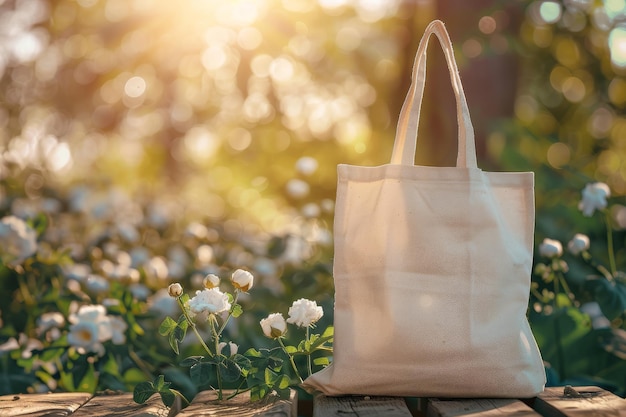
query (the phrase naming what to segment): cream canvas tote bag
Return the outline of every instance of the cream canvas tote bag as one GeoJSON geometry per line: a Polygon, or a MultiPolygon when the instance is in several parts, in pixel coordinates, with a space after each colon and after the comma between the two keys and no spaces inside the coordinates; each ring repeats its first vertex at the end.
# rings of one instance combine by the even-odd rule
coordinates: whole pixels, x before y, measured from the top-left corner
{"type": "Polygon", "coordinates": [[[401,111],[390,165],[371,167],[339,165],[334,232],[335,334],[333,363],[304,381],[304,388],[330,395],[358,394],[369,395],[470,397],[533,397],[544,389],[545,377],[541,356],[526,318],[532,265],[534,222],[534,173],[485,173],[477,167],[473,128],[449,37],[442,21],[434,21],[427,28],[419,46],[414,64],[412,84],[401,111]],[[457,103],[458,151],[456,167],[414,166],[419,115],[425,82],[427,44],[433,33],[444,50],[457,103]]]}

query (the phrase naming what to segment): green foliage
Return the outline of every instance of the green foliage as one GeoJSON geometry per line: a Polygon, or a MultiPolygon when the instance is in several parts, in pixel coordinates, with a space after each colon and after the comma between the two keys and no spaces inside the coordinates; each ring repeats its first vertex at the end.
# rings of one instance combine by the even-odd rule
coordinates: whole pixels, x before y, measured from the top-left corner
{"type": "Polygon", "coordinates": [[[179,354],[179,344],[184,340],[189,324],[185,315],[181,315],[177,321],[175,321],[169,316],[164,319],[159,328],[159,333],[163,336],[168,336],[168,340],[171,348],[177,354],[179,354]]]}
{"type": "MultiPolygon", "coordinates": [[[[223,333],[231,319],[242,315],[243,309],[238,300],[242,293],[242,281],[235,281],[235,276],[245,279],[246,292],[254,286],[254,276],[246,271],[237,269],[231,276],[235,294],[221,292],[215,276],[207,276],[204,281],[205,289],[197,292],[195,297],[190,299],[178,283],[170,285],[168,292],[183,312],[177,322],[169,316],[164,319],[159,328],[160,335],[168,338],[171,348],[176,354],[180,354],[179,345],[184,339],[188,329],[192,330],[202,350],[202,355],[189,356],[180,361],[180,366],[189,368],[189,378],[197,390],[215,389],[218,401],[224,399],[224,389],[229,386],[236,387],[230,398],[244,391],[249,391],[252,400],[257,401],[271,395],[287,398],[290,394],[290,388],[298,386],[303,380],[295,358],[302,357],[306,359],[306,370],[310,376],[313,371],[313,364],[318,367],[326,366],[330,363],[328,355],[332,353],[333,327],[329,326],[322,334],[310,334],[310,329],[323,317],[323,309],[311,300],[300,299],[292,304],[289,313],[297,317],[296,325],[306,327],[305,338],[299,342],[298,347],[283,344],[287,323],[281,314],[273,314],[260,322],[260,326],[267,337],[278,341],[280,346],[272,349],[260,348],[249,348],[243,355],[238,353],[239,347],[232,342],[223,342],[223,333]],[[208,337],[203,337],[198,330],[198,324],[205,319],[208,327],[208,337]],[[280,327],[266,329],[264,322],[273,316],[279,321],[273,323],[280,327]],[[224,352],[228,345],[229,355],[224,352]]],[[[138,401],[144,401],[154,393],[160,392],[156,379],[154,383],[142,383],[135,388],[135,396],[138,401]]],[[[168,384],[165,391],[169,392],[168,384]]]]}
{"type": "Polygon", "coordinates": [[[624,317],[626,312],[626,280],[623,274],[621,274],[610,280],[603,276],[598,277],[593,276],[586,280],[583,287],[592,294],[593,299],[597,301],[600,306],[602,313],[610,320],[615,320],[624,317]]]}
{"type": "Polygon", "coordinates": [[[291,372],[288,362],[283,359],[281,348],[277,347],[272,349],[258,349],[252,348],[245,352],[245,356],[250,360],[250,367],[247,378],[247,383],[250,390],[250,396],[252,401],[257,401],[274,392],[282,398],[289,398],[289,388],[293,383],[290,376],[291,372]]]}
{"type": "Polygon", "coordinates": [[[138,403],[141,404],[145,403],[152,395],[159,394],[163,402],[166,406],[171,407],[175,401],[176,395],[182,396],[179,392],[171,388],[170,389],[171,382],[165,382],[164,375],[159,375],[151,382],[140,382],[135,388],[133,394],[133,400],[138,403]]]}

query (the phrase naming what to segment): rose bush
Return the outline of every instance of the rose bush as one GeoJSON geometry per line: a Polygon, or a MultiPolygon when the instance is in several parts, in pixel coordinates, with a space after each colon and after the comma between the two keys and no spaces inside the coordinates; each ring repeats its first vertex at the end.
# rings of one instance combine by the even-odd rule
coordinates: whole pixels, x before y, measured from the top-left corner
{"type": "MultiPolygon", "coordinates": [[[[224,399],[224,389],[230,383],[235,391],[227,398],[232,398],[241,392],[250,391],[251,400],[259,400],[271,395],[289,397],[289,388],[303,383],[302,373],[296,362],[296,356],[306,357],[306,370],[310,376],[313,371],[313,365],[324,366],[329,364],[328,355],[332,353],[333,327],[329,326],[322,335],[317,334],[311,335],[309,330],[323,315],[323,309],[313,301],[300,299],[293,303],[289,311],[290,318],[286,321],[281,313],[273,313],[259,321],[264,335],[270,339],[278,341],[281,350],[251,348],[239,355],[239,346],[232,341],[224,342],[224,332],[230,320],[241,316],[244,310],[238,302],[240,296],[253,287],[254,277],[249,271],[238,269],[230,276],[234,293],[223,292],[213,285],[219,280],[211,273],[204,280],[211,288],[196,292],[196,296],[192,298],[182,292],[182,286],[176,282],[168,287],[169,295],[176,300],[182,312],[177,320],[167,316],[162,323],[159,330],[162,336],[167,336],[172,350],[178,354],[180,345],[185,339],[188,329],[192,330],[203,350],[201,355],[189,356],[181,361],[181,366],[188,366],[192,382],[200,389],[214,388],[218,400],[224,399]],[[297,347],[284,344],[288,322],[295,323],[300,327],[306,327],[306,335],[297,347]],[[202,336],[197,328],[201,319],[208,324],[208,335],[202,336]],[[227,355],[224,349],[227,345],[230,349],[227,355]]],[[[186,403],[190,403],[181,392],[171,387],[162,374],[151,381],[142,382],[135,387],[133,396],[136,402],[143,403],[157,393],[167,406],[171,406],[178,395],[186,403]]]]}
{"type": "Polygon", "coordinates": [[[530,317],[531,325],[547,366],[549,386],[567,384],[576,385],[587,384],[600,385],[621,395],[626,394],[626,274],[618,269],[617,265],[626,266],[623,261],[619,264],[614,243],[615,228],[619,226],[620,205],[609,206],[610,189],[606,184],[597,182],[585,185],[578,207],[583,218],[600,217],[605,231],[595,234],[596,239],[593,244],[589,234],[573,233],[567,242],[567,253],[563,253],[563,246],[558,239],[544,238],[539,247],[539,259],[535,267],[535,274],[539,279],[533,282],[530,317]]]}
{"type": "Polygon", "coordinates": [[[209,315],[221,315],[236,304],[247,309],[247,317],[229,323],[223,330],[219,353],[230,358],[253,347],[261,352],[272,343],[258,329],[258,321],[274,309],[287,309],[287,300],[314,296],[328,306],[332,305],[332,285],[327,242],[318,240],[321,223],[315,218],[300,219],[311,227],[301,227],[302,233],[259,236],[237,227],[235,222],[198,221],[180,207],[175,210],[164,210],[172,205],[167,196],[127,196],[122,191],[83,186],[63,191],[43,186],[40,198],[32,200],[0,179],[0,286],[0,394],[27,392],[119,390],[131,391],[140,383],[163,374],[165,384],[191,398],[199,388],[176,358],[203,354],[198,345],[189,338],[178,343],[179,353],[172,351],[167,339],[159,336],[159,327],[165,317],[181,314],[176,299],[186,289],[195,296],[189,299],[190,317],[198,321],[197,331],[205,337],[210,331],[209,315]],[[226,270],[234,270],[227,281],[242,295],[236,303],[218,289],[226,270]],[[232,334],[238,336],[237,343],[230,342],[232,334]],[[255,291],[253,300],[247,291],[255,291]]]}

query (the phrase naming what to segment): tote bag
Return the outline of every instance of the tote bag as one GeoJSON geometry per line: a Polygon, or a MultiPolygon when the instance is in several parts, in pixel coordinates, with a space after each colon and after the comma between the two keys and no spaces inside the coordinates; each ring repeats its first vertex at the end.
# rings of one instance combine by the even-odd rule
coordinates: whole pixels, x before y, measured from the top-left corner
{"type": "Polygon", "coordinates": [[[359,394],[366,395],[464,397],[533,397],[544,389],[545,374],[541,356],[526,318],[532,265],[534,222],[534,173],[485,173],[477,167],[473,128],[449,37],[442,21],[434,21],[427,28],[419,46],[414,64],[412,84],[401,111],[390,164],[374,167],[339,165],[334,231],[335,336],[333,362],[328,367],[306,379],[302,387],[329,395],[359,394]],[[425,83],[426,51],[430,35],[435,34],[444,51],[457,104],[458,152],[456,167],[414,166],[419,115],[425,83]]]}

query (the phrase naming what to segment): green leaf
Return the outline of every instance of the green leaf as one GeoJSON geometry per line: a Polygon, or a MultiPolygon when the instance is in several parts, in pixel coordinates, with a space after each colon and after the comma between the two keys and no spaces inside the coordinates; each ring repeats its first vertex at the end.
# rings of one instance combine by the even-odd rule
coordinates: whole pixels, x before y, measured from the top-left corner
{"type": "Polygon", "coordinates": [[[143,372],[137,368],[130,368],[124,372],[123,375],[123,381],[126,385],[133,386],[145,378],[145,376],[143,372]]]}
{"type": "Polygon", "coordinates": [[[258,385],[256,385],[250,388],[250,397],[251,401],[258,401],[266,397],[271,391],[266,385],[262,384],[258,385]]]}
{"type": "Polygon", "coordinates": [[[282,399],[289,399],[290,397],[291,392],[289,388],[284,388],[286,389],[281,389],[277,390],[278,396],[282,399]]]}
{"type": "Polygon", "coordinates": [[[135,388],[133,392],[133,399],[136,403],[140,404],[144,404],[151,396],[157,392],[154,388],[153,384],[150,382],[140,382],[135,388]]]}
{"type": "Polygon", "coordinates": [[[60,372],[60,378],[61,386],[67,391],[73,392],[76,391],[74,384],[73,376],[71,372],[66,372],[62,370],[60,372]]]}
{"type": "Polygon", "coordinates": [[[282,375],[278,381],[278,383],[277,385],[279,390],[285,389],[289,387],[290,385],[290,378],[286,375],[282,375]]]}
{"type": "Polygon", "coordinates": [[[603,313],[609,320],[613,320],[622,316],[626,311],[626,284],[619,280],[612,282],[603,277],[595,277],[585,281],[585,287],[594,294],[595,301],[597,301],[603,313]]]}
{"type": "Polygon", "coordinates": [[[160,391],[164,388],[168,387],[170,383],[166,383],[164,377],[164,375],[158,375],[153,381],[153,386],[155,390],[160,391]]]}
{"type": "Polygon", "coordinates": [[[185,315],[183,313],[179,318],[177,324],[178,327],[185,331],[188,329],[189,325],[188,321],[185,315]]]}
{"type": "Polygon", "coordinates": [[[222,362],[219,366],[221,371],[222,377],[226,382],[233,382],[238,380],[242,374],[241,369],[237,363],[230,359],[226,359],[226,360],[222,362]]]}
{"type": "Polygon", "coordinates": [[[180,353],[178,345],[178,339],[177,339],[175,334],[173,333],[171,333],[168,339],[170,346],[175,353],[178,354],[180,353]]]}
{"type": "Polygon", "coordinates": [[[254,348],[250,348],[243,354],[246,356],[256,358],[261,358],[262,356],[261,352],[254,348]]]}
{"type": "Polygon", "coordinates": [[[328,357],[321,357],[319,358],[315,358],[313,361],[314,365],[321,366],[328,366],[330,363],[330,361],[328,357]]]}
{"type": "Polygon", "coordinates": [[[236,318],[240,316],[243,312],[243,310],[242,306],[238,304],[234,304],[231,309],[231,311],[232,317],[236,318]]]}
{"type": "Polygon", "coordinates": [[[98,378],[96,375],[93,364],[89,362],[89,365],[83,377],[77,386],[78,390],[91,393],[95,392],[98,382],[98,378]]]}
{"type": "Polygon", "coordinates": [[[292,354],[298,352],[296,351],[300,350],[293,346],[285,346],[285,350],[288,354],[292,354]]]}
{"type": "Polygon", "coordinates": [[[283,364],[284,360],[281,358],[274,356],[270,356],[268,359],[268,367],[273,370],[276,371],[280,370],[283,364]]]}
{"type": "Polygon", "coordinates": [[[250,369],[252,365],[251,360],[240,354],[237,354],[232,357],[232,360],[242,369],[250,369]]]}
{"type": "Polygon", "coordinates": [[[190,376],[193,383],[197,386],[201,387],[210,384],[211,378],[215,373],[213,369],[215,365],[205,362],[201,362],[194,365],[190,368],[190,376]]]}
{"type": "Polygon", "coordinates": [[[194,365],[202,361],[203,357],[201,356],[191,356],[182,360],[179,364],[181,366],[185,367],[189,367],[194,365]]]}
{"type": "Polygon", "coordinates": [[[178,325],[179,324],[170,317],[168,315],[163,321],[160,326],[159,329],[159,334],[163,336],[166,336],[173,332],[177,327],[178,325]]]}
{"type": "Polygon", "coordinates": [[[572,307],[572,300],[566,294],[562,293],[558,293],[556,296],[556,306],[560,308],[561,307],[572,307]]]}
{"type": "Polygon", "coordinates": [[[173,404],[175,400],[175,394],[169,389],[165,390],[159,391],[159,394],[163,402],[167,407],[171,407],[173,404]]]}
{"type": "Polygon", "coordinates": [[[269,387],[273,387],[277,381],[278,381],[280,376],[275,372],[268,368],[266,368],[264,374],[264,378],[265,382],[269,387]]]}
{"type": "Polygon", "coordinates": [[[322,338],[327,338],[331,337],[331,339],[334,335],[334,326],[330,325],[325,330],[322,335],[322,338]]]}

